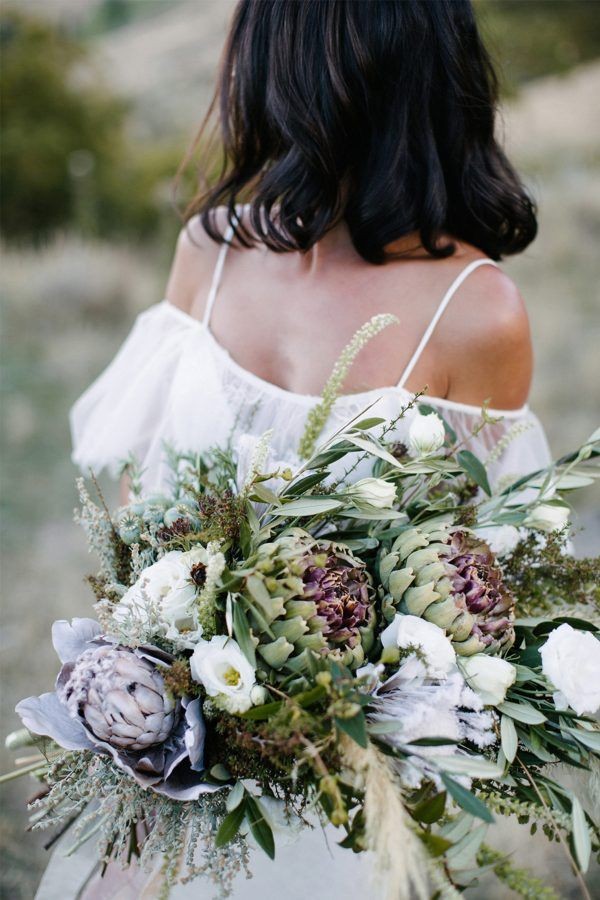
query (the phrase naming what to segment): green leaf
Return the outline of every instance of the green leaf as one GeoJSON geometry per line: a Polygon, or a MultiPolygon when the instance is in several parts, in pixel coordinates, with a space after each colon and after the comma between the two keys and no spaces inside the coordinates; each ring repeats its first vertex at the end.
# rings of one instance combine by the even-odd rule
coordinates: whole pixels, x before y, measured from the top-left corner
{"type": "Polygon", "coordinates": [[[431,856],[436,857],[442,856],[452,845],[452,843],[438,835],[428,832],[420,832],[419,835],[420,840],[425,844],[431,856]]]}
{"type": "Polygon", "coordinates": [[[260,803],[253,797],[247,796],[245,805],[246,809],[246,816],[251,833],[257,843],[271,859],[275,859],[275,848],[273,834],[270,826],[267,821],[260,803]]]}
{"type": "Polygon", "coordinates": [[[233,629],[235,637],[244,655],[254,668],[256,668],[255,644],[252,638],[251,630],[240,600],[234,598],[233,603],[233,629]]]}
{"type": "Polygon", "coordinates": [[[227,796],[226,803],[227,812],[232,812],[243,801],[245,794],[245,789],[242,782],[238,781],[232,788],[227,796]]]}
{"type": "Polygon", "coordinates": [[[270,489],[261,483],[255,483],[252,487],[251,495],[250,499],[269,504],[280,506],[281,502],[280,498],[270,489]]]}
{"type": "Polygon", "coordinates": [[[485,466],[481,462],[471,451],[464,450],[457,453],[457,459],[465,471],[475,483],[481,487],[488,496],[491,496],[491,491],[485,466]]]}
{"type": "Polygon", "coordinates": [[[564,726],[562,730],[572,734],[578,742],[600,755],[600,731],[590,731],[580,728],[568,727],[564,726]]]}
{"type": "Polygon", "coordinates": [[[574,846],[578,862],[582,872],[586,872],[588,868],[591,854],[591,839],[584,811],[578,798],[574,796],[572,798],[572,826],[574,846]]]}
{"type": "Polygon", "coordinates": [[[444,772],[441,776],[444,785],[450,795],[461,808],[472,815],[489,823],[493,823],[494,818],[491,812],[483,802],[444,772]]]}
{"type": "Polygon", "coordinates": [[[495,761],[489,760],[481,756],[455,755],[450,756],[432,756],[427,758],[436,765],[443,771],[455,774],[465,775],[471,778],[484,779],[500,778],[503,774],[504,766],[495,761]]]}
{"type": "Polygon", "coordinates": [[[384,424],[386,420],[382,418],[378,417],[371,417],[362,420],[354,424],[353,427],[354,428],[362,430],[367,430],[380,424],[384,424]]]}
{"type": "Polygon", "coordinates": [[[219,763],[212,767],[209,773],[212,778],[218,781],[225,782],[229,781],[231,778],[231,774],[227,768],[223,765],[219,763]]]}
{"type": "Polygon", "coordinates": [[[269,718],[278,712],[282,705],[282,701],[275,701],[259,706],[253,707],[243,713],[240,714],[242,718],[252,721],[261,721],[269,718]]]}
{"type": "Polygon", "coordinates": [[[501,729],[501,743],[502,749],[506,758],[509,763],[513,762],[516,756],[518,744],[518,738],[516,728],[513,721],[509,716],[503,715],[501,718],[500,731],[501,729]]]}
{"type": "Polygon", "coordinates": [[[218,830],[215,841],[216,847],[219,848],[224,846],[228,843],[236,836],[243,821],[246,811],[246,803],[242,802],[224,818],[218,830]]]}
{"type": "Polygon", "coordinates": [[[285,503],[280,507],[272,512],[273,516],[294,518],[299,517],[309,517],[333,511],[342,507],[343,503],[330,497],[310,497],[285,503]]]}
{"type": "Polygon", "coordinates": [[[440,792],[417,805],[411,812],[415,820],[426,824],[432,824],[439,820],[444,812],[447,796],[447,792],[440,792]]]}
{"type": "Polygon", "coordinates": [[[443,737],[427,737],[410,741],[409,744],[413,746],[440,746],[455,745],[459,743],[459,740],[443,737]]]}
{"type": "Polygon", "coordinates": [[[308,690],[294,696],[293,699],[299,705],[304,708],[308,708],[323,699],[327,694],[325,687],[321,685],[316,685],[316,686],[308,690]]]}
{"type": "Polygon", "coordinates": [[[360,449],[387,462],[395,468],[403,468],[402,464],[391,454],[383,448],[379,447],[377,443],[363,438],[351,435],[346,435],[346,439],[360,449]]]}
{"type": "Polygon", "coordinates": [[[282,493],[282,497],[291,496],[297,496],[305,493],[323,481],[326,476],[326,473],[314,473],[303,477],[289,484],[282,493]]]}
{"type": "Polygon", "coordinates": [[[517,721],[527,724],[534,725],[541,724],[547,720],[545,715],[528,703],[524,702],[517,703],[515,702],[506,701],[497,707],[500,712],[517,721]]]}
{"type": "Polygon", "coordinates": [[[361,747],[366,749],[368,746],[368,740],[365,717],[362,711],[351,718],[336,718],[335,721],[337,728],[345,733],[361,747]]]}

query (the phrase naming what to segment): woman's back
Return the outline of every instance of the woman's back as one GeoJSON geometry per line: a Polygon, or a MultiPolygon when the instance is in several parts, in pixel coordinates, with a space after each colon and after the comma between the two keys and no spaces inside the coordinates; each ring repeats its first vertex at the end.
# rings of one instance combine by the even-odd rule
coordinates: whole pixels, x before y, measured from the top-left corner
{"type": "MultiPolygon", "coordinates": [[[[405,258],[378,266],[369,265],[354,249],[346,226],[341,222],[307,253],[271,253],[263,246],[249,249],[233,245],[218,277],[218,301],[205,317],[211,277],[217,263],[217,250],[196,216],[182,231],[167,290],[167,300],[194,318],[205,319],[216,340],[242,368],[294,394],[319,395],[339,354],[358,328],[376,314],[392,313],[399,321],[371,341],[357,358],[344,387],[345,394],[400,384],[415,393],[427,387],[427,395],[479,407],[485,401],[500,409],[521,408],[527,399],[531,375],[531,352],[528,323],[524,305],[513,283],[496,267],[470,264],[487,260],[477,248],[459,244],[453,257],[436,260],[422,250],[415,235],[394,244],[392,249],[405,251],[405,258]],[[434,326],[409,373],[405,370],[432,322],[434,326]],[[439,306],[459,276],[466,276],[447,298],[448,310],[439,306]]],[[[224,221],[225,209],[218,212],[224,221]]]]}

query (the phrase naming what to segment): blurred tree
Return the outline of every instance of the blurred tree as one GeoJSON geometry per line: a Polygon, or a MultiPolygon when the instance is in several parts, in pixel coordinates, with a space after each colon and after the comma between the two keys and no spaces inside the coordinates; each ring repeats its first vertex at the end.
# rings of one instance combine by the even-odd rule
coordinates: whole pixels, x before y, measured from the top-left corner
{"type": "Polygon", "coordinates": [[[2,188],[0,195],[0,223],[5,240],[41,240],[60,228],[71,226],[84,234],[133,234],[141,239],[154,233],[169,202],[168,181],[172,178],[183,151],[179,142],[151,147],[132,145],[126,133],[127,104],[106,91],[98,83],[97,71],[90,70],[86,45],[47,22],[12,10],[4,10],[0,16],[0,50],[3,58],[0,79],[3,137],[0,149],[2,188]]]}
{"type": "Polygon", "coordinates": [[[600,2],[596,0],[473,0],[485,40],[500,71],[502,87],[505,93],[514,94],[523,83],[531,79],[550,74],[564,72],[581,63],[600,56],[600,2]]]}

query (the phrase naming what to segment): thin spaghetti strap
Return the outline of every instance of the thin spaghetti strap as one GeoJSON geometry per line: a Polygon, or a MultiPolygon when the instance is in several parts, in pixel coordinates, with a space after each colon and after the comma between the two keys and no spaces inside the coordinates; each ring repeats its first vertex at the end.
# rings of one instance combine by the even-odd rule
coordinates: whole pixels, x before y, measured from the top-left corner
{"type": "Polygon", "coordinates": [[[431,321],[408,364],[405,369],[397,386],[399,389],[404,387],[413,370],[430,339],[440,319],[447,307],[450,301],[458,289],[469,275],[476,269],[483,265],[497,265],[493,260],[487,258],[474,260],[470,263],[462,270],[449,287],[442,299],[431,321]]]}
{"type": "Polygon", "coordinates": [[[202,321],[204,326],[208,328],[212,311],[221,279],[225,258],[233,236],[234,230],[230,223],[224,236],[224,242],[220,248],[211,283],[206,303],[204,315],[202,321]]]}

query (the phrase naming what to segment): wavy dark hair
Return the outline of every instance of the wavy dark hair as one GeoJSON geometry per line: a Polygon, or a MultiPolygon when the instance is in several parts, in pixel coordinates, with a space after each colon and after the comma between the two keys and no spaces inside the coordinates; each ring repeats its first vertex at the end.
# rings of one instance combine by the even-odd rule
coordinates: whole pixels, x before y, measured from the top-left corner
{"type": "Polygon", "coordinates": [[[239,242],[246,247],[262,242],[275,252],[307,251],[342,218],[347,223],[354,247],[365,260],[377,265],[402,254],[386,251],[387,244],[417,232],[424,249],[435,258],[453,254],[452,237],[474,245],[493,259],[523,250],[535,237],[537,226],[534,205],[494,136],[498,80],[477,28],[470,0],[241,0],[236,8],[223,55],[218,87],[197,139],[201,139],[213,112],[218,108],[223,164],[215,185],[203,188],[187,209],[186,218],[199,214],[205,230],[216,242],[223,242],[215,207],[224,205],[239,242]],[[235,215],[237,202],[251,203],[247,222],[235,215]]]}

